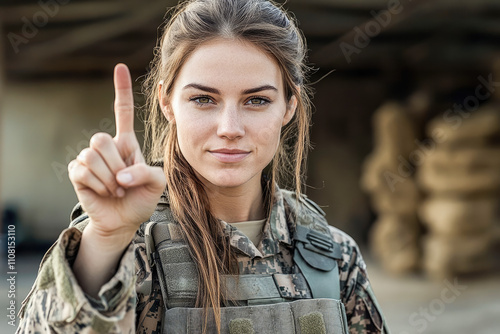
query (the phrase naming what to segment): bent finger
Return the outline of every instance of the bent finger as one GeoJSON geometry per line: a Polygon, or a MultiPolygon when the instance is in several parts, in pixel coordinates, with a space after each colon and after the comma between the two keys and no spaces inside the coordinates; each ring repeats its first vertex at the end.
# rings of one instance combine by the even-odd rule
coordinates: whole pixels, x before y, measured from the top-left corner
{"type": "Polygon", "coordinates": [[[116,195],[114,196],[119,196],[123,194],[123,190],[118,190],[121,188],[117,183],[115,178],[115,174],[111,171],[109,167],[106,163],[101,155],[96,150],[89,148],[83,150],[77,157],[78,161],[89,169],[106,187],[110,193],[116,195]]]}
{"type": "Polygon", "coordinates": [[[77,192],[83,189],[87,188],[93,191],[99,195],[105,197],[107,197],[111,195],[106,186],[85,166],[76,160],[73,160],[69,166],[69,177],[74,187],[77,192]]]}
{"type": "Polygon", "coordinates": [[[116,178],[118,183],[124,187],[147,186],[153,191],[163,191],[165,187],[166,183],[166,179],[162,168],[149,166],[144,163],[139,163],[128,167],[122,170],[117,174],[116,178]]]}
{"type": "Polygon", "coordinates": [[[104,133],[97,133],[92,136],[90,143],[90,147],[95,150],[100,154],[104,161],[111,171],[115,174],[120,170],[126,167],[126,164],[116,146],[116,144],[110,134],[104,133]]]}

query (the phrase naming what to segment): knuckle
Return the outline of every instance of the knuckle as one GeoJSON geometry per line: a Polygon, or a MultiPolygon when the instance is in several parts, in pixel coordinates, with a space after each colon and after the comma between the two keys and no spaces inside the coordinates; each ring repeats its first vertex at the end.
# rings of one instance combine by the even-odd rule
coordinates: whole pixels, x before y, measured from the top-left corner
{"type": "Polygon", "coordinates": [[[79,160],[83,163],[88,166],[95,162],[97,157],[95,151],[89,148],[85,148],[87,149],[82,150],[78,157],[79,160]]]}
{"type": "Polygon", "coordinates": [[[143,173],[147,173],[149,174],[148,166],[144,163],[142,162],[140,162],[135,165],[139,172],[143,173]]]}
{"type": "Polygon", "coordinates": [[[71,170],[70,175],[70,179],[74,182],[80,183],[84,183],[84,179],[82,178],[83,174],[83,170],[86,168],[79,164],[78,165],[74,165],[76,166],[71,170]]]}
{"type": "Polygon", "coordinates": [[[152,171],[151,167],[144,163],[145,162],[141,162],[136,164],[138,174],[144,177],[144,179],[151,179],[153,176],[154,178],[154,173],[152,171]]]}
{"type": "Polygon", "coordinates": [[[127,101],[117,100],[116,102],[115,100],[114,106],[115,110],[119,110],[121,112],[134,112],[134,108],[132,104],[127,101]]]}
{"type": "Polygon", "coordinates": [[[132,168],[131,171],[134,175],[134,179],[138,182],[143,182],[149,179],[150,177],[150,172],[145,164],[140,162],[141,163],[135,163],[132,168]]]}
{"type": "Polygon", "coordinates": [[[92,175],[90,171],[86,168],[82,168],[77,174],[78,175],[77,178],[83,183],[87,184],[91,181],[92,177],[92,175]]]}
{"type": "Polygon", "coordinates": [[[90,149],[87,147],[83,149],[82,148],[82,152],[81,150],[77,157],[77,160],[79,160],[85,156],[86,154],[87,156],[87,154],[90,149]]]}
{"type": "Polygon", "coordinates": [[[106,176],[105,183],[107,187],[113,190],[115,190],[118,186],[117,182],[116,181],[115,176],[110,174],[111,175],[106,176]]]}
{"type": "Polygon", "coordinates": [[[91,137],[90,144],[90,146],[93,148],[103,147],[111,141],[112,141],[112,138],[110,134],[104,132],[100,132],[95,134],[91,137]]]}
{"type": "Polygon", "coordinates": [[[101,196],[106,196],[108,195],[108,191],[103,185],[99,184],[98,186],[97,184],[97,189],[93,190],[96,192],[101,196]]]}
{"type": "Polygon", "coordinates": [[[77,160],[75,159],[74,159],[68,163],[68,172],[71,173],[71,172],[76,166],[76,164],[78,164],[77,160]]]}
{"type": "Polygon", "coordinates": [[[75,175],[75,170],[76,170],[78,165],[78,161],[75,159],[68,164],[68,176],[71,181],[75,181],[76,180],[75,175]]]}

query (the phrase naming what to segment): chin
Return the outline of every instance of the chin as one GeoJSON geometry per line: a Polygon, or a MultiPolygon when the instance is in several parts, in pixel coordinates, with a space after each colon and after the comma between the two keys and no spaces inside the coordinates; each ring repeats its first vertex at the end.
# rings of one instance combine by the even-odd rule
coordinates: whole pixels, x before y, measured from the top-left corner
{"type": "Polygon", "coordinates": [[[241,178],[229,176],[230,175],[223,175],[212,178],[211,177],[208,181],[215,186],[223,188],[234,188],[242,185],[248,180],[242,180],[241,178]]]}
{"type": "Polygon", "coordinates": [[[204,179],[214,186],[222,188],[235,188],[243,185],[249,181],[253,177],[245,173],[241,173],[241,171],[230,171],[224,170],[226,171],[219,171],[210,175],[201,175],[204,179]]]}

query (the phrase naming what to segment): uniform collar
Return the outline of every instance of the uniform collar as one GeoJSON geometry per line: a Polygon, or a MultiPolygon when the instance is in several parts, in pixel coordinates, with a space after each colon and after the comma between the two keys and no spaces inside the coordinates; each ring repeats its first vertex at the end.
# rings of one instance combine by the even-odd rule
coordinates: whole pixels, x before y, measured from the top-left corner
{"type": "Polygon", "coordinates": [[[278,186],[276,186],[273,195],[273,202],[270,216],[268,218],[265,224],[263,235],[261,241],[257,247],[249,240],[249,238],[236,228],[222,221],[226,235],[230,235],[230,245],[251,258],[258,257],[263,258],[276,255],[279,251],[279,242],[283,243],[290,246],[292,242],[287,222],[287,217],[288,217],[284,199],[281,191],[278,186]]]}

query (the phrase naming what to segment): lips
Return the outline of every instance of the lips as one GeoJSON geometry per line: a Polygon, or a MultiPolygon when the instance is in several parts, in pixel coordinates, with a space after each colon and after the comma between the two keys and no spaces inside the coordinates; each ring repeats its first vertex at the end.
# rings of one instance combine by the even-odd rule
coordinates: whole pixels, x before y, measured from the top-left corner
{"type": "Polygon", "coordinates": [[[225,163],[234,163],[239,162],[246,158],[250,153],[251,152],[237,149],[231,149],[223,148],[221,149],[212,150],[208,151],[220,162],[225,163]]]}

